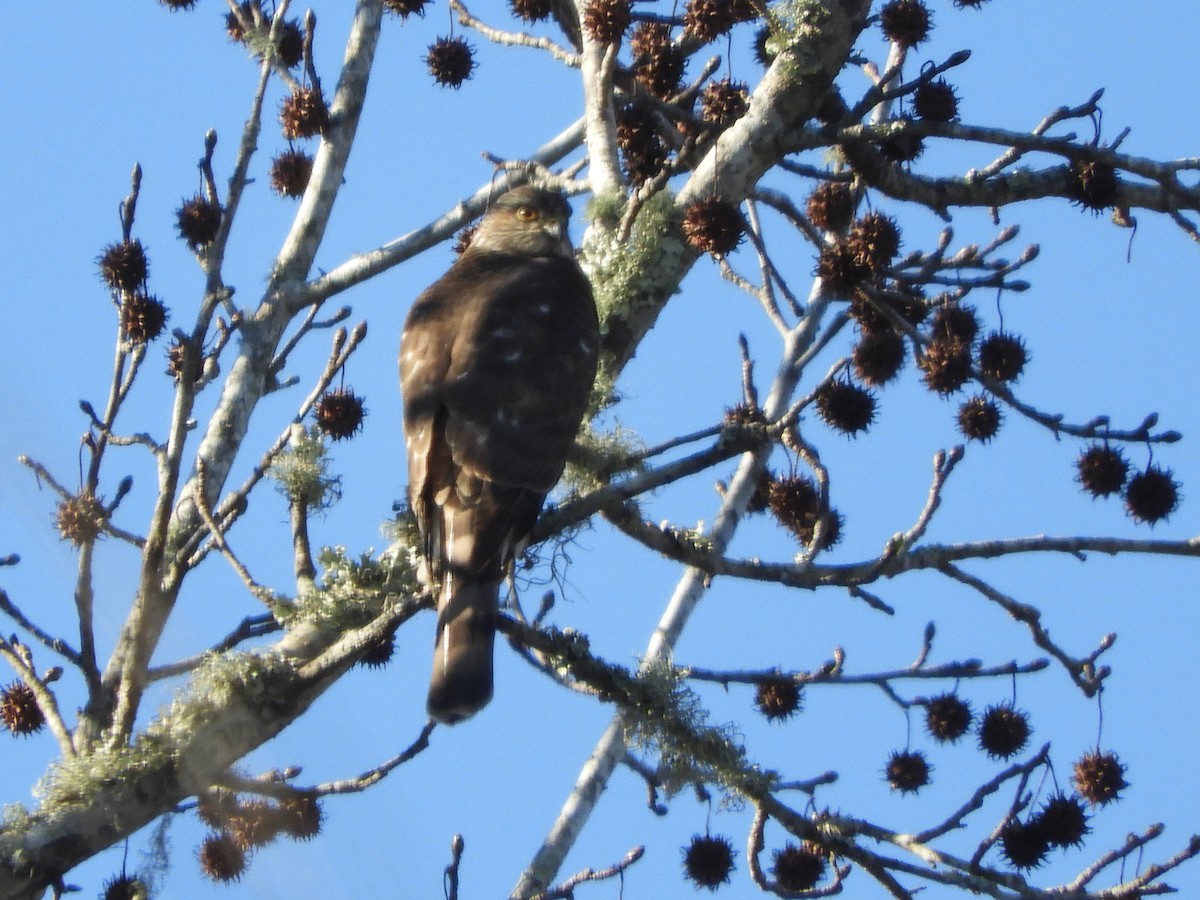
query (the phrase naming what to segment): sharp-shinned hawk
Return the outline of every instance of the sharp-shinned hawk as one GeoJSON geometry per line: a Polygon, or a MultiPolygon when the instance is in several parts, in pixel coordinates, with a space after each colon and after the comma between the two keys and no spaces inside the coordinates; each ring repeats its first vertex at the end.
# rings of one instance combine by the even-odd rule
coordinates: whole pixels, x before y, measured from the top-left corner
{"type": "Polygon", "coordinates": [[[427,703],[428,714],[442,722],[462,721],[487,704],[493,692],[492,657],[500,586],[514,557],[521,552],[548,493],[560,477],[589,399],[596,369],[599,324],[590,286],[574,257],[567,230],[570,207],[558,192],[526,186],[508,191],[493,202],[465,250],[446,273],[418,297],[408,315],[400,346],[400,371],[409,477],[408,495],[417,523],[432,588],[438,596],[437,640],[427,703]]]}

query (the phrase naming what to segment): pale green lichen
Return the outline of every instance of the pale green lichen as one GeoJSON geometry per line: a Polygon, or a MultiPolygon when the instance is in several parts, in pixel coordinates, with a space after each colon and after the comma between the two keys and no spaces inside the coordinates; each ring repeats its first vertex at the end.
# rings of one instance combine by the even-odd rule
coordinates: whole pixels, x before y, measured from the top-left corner
{"type": "Polygon", "coordinates": [[[306,431],[297,426],[287,447],[276,456],[267,473],[269,477],[276,481],[282,493],[293,503],[303,503],[307,508],[315,510],[327,509],[340,498],[341,488],[340,476],[329,475],[328,447],[319,430],[314,426],[306,431]]]}
{"type": "Polygon", "coordinates": [[[635,431],[617,423],[607,430],[594,429],[585,424],[578,435],[562,477],[561,484],[568,494],[584,494],[604,486],[609,483],[614,475],[624,472],[641,470],[645,467],[640,457],[646,446],[635,431]]]}
{"type": "Polygon", "coordinates": [[[769,34],[765,44],[766,51],[773,58],[783,54],[788,73],[794,77],[821,69],[822,64],[821,47],[824,41],[823,34],[830,22],[831,14],[826,4],[820,0],[785,0],[769,8],[767,19],[769,34]]]}
{"type": "Polygon", "coordinates": [[[387,595],[392,591],[414,591],[416,586],[415,560],[407,555],[374,559],[372,549],[365,552],[356,560],[349,558],[345,547],[324,547],[317,558],[323,573],[319,583],[302,592],[291,606],[277,613],[281,623],[290,628],[302,622],[317,624],[330,633],[339,633],[362,626],[373,620],[383,609],[387,595]]]}

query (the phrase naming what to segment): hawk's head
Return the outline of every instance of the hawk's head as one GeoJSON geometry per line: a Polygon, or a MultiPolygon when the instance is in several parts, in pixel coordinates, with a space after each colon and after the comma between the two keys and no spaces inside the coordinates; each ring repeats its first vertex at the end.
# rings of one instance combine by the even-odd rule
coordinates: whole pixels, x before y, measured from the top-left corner
{"type": "Polygon", "coordinates": [[[525,185],[506,192],[493,202],[470,241],[468,252],[499,252],[532,256],[573,257],[573,252],[567,230],[570,208],[562,194],[556,191],[525,185]]]}

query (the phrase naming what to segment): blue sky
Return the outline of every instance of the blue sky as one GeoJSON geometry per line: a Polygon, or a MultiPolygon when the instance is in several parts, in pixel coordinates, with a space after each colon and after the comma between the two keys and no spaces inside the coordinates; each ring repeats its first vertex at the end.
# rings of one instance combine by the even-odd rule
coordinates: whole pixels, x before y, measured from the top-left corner
{"type": "MultiPolygon", "coordinates": [[[[142,0],[93,15],[12,5],[0,70],[7,135],[0,181],[4,328],[0,334],[0,553],[20,553],[20,567],[0,569],[0,586],[49,629],[71,634],[74,555],[52,532],[53,497],[15,459],[26,452],[70,485],[77,480],[82,398],[103,403],[117,324],[93,260],[119,233],[117,210],[135,160],[145,171],[135,233],[151,250],[151,287],[186,323],[202,286],[201,273],[174,231],[174,209],[196,190],[204,130],[218,130],[217,182],[226,180],[257,69],[222,32],[223,4],[204,0],[187,16],[142,0]]],[[[1103,412],[1127,428],[1153,410],[1188,439],[1153,454],[1183,482],[1184,505],[1153,532],[1130,523],[1116,502],[1090,501],[1070,480],[1079,442],[1054,438],[1011,414],[997,441],[968,449],[928,538],[937,542],[1046,533],[1182,538],[1199,533],[1196,405],[1199,250],[1175,226],[1142,212],[1129,254],[1129,233],[1056,201],[1003,211],[1043,253],[1027,272],[1034,289],[1001,301],[1005,325],[1025,336],[1034,361],[1020,383],[1021,398],[1079,423],[1103,412]]],[[[259,852],[239,885],[216,887],[198,876],[190,855],[203,830],[188,816],[176,817],[166,897],[437,896],[452,833],[465,833],[464,897],[502,896],[539,844],[611,710],[553,692],[506,648],[499,650],[497,701],[467,725],[435,732],[432,748],[363,796],[329,800],[323,837],[306,845],[280,843],[259,852]]],[[[1198,828],[1191,688],[1199,677],[1195,563],[1183,559],[1042,559],[971,566],[1006,592],[1041,607],[1054,638],[1081,655],[1109,630],[1121,636],[1106,660],[1117,669],[1105,694],[1103,740],[1129,765],[1127,799],[1096,817],[1090,852],[1068,854],[1045,877],[1066,876],[1129,832],[1163,820],[1169,831],[1147,860],[1170,856],[1198,828]]],[[[480,152],[524,156],[575,118],[580,94],[572,75],[531,50],[495,52],[474,34],[481,67],[460,92],[435,88],[423,69],[424,47],[449,27],[445,4],[436,2],[425,19],[386,24],[357,144],[318,265],[326,269],[428,221],[490,177],[480,152]]],[[[1184,4],[1153,4],[1153,13],[1112,2],[997,0],[979,14],[937,0],[935,37],[915,62],[971,47],[972,61],[952,74],[966,121],[1026,130],[1049,111],[1105,87],[1104,136],[1129,126],[1128,153],[1159,158],[1196,154],[1200,115],[1189,81],[1200,60],[1184,4]]],[[[899,613],[888,620],[844,597],[717,581],[678,649],[677,662],[724,668],[815,667],[842,645],[855,672],[901,667],[916,655],[925,621],[939,622],[936,658],[1028,659],[1036,655],[1019,626],[962,591],[924,575],[876,586],[899,613]]],[[[843,778],[817,800],[902,830],[926,826],[997,769],[971,748],[931,748],[913,721],[913,746],[929,750],[936,783],[918,799],[893,797],[879,776],[888,752],[905,745],[905,717],[871,688],[810,690],[805,715],[771,728],[750,713],[747,691],[705,691],[715,723],[737,719],[750,752],[794,779],[837,768],[843,778]]],[[[780,346],[759,311],[700,263],[627,370],[616,418],[651,443],[714,423],[737,396],[737,331],[748,334],[764,388],[780,346]]],[[[394,354],[407,304],[453,258],[442,246],[341,297],[371,334],[345,373],[370,410],[363,435],[333,449],[345,498],[314,526],[314,540],[359,551],[384,545],[379,527],[405,489],[394,354]]],[[[806,427],[830,467],[846,536],[830,558],[848,561],[875,554],[893,532],[907,528],[926,497],[932,453],[957,442],[952,405],[921,390],[910,370],[882,395],[879,420],[867,436],[851,443],[814,420],[806,427]]],[[[308,784],[363,772],[406,746],[421,729],[432,617],[403,631],[396,662],[382,673],[355,671],[288,732],[245,762],[248,774],[298,763],[308,784]]],[[[555,621],[584,630],[609,659],[634,664],[680,571],[600,528],[579,536],[555,621]]],[[[624,897],[687,896],[676,849],[707,825],[743,848],[747,815],[712,812],[684,793],[662,820],[645,810],[643,785],[619,771],[563,873],[610,864],[640,842],[650,851],[627,875],[624,897]]],[[[294,207],[266,190],[266,160],[284,144],[268,120],[225,272],[243,305],[254,302],[294,207]]],[[[1018,684],[1016,702],[1032,714],[1035,746],[1052,739],[1058,780],[1065,784],[1072,761],[1096,740],[1098,710],[1055,668],[1018,684]]],[[[256,609],[228,568],[211,560],[166,634],[159,661],[196,652],[256,609]]],[[[261,581],[287,591],[286,503],[267,489],[231,539],[261,581]]],[[[132,591],[132,552],[109,541],[101,553],[97,640],[109,649],[132,591]]],[[[161,347],[154,348],[122,428],[160,433],[171,391],[161,347]]],[[[28,786],[54,755],[46,734],[4,745],[3,802],[29,802],[28,786]]],[[[686,524],[712,517],[717,472],[653,498],[647,515],[686,524]]],[[[112,457],[108,491],[127,470],[136,477],[122,520],[134,531],[152,499],[150,462],[136,446],[112,457]]],[[[318,66],[332,89],[351,4],[319,7],[318,66]]],[[[788,560],[796,548],[770,521],[756,519],[738,535],[734,552],[788,560]]],[[[243,467],[276,435],[301,398],[298,388],[264,402],[243,467]]],[[[931,245],[941,223],[872,197],[905,227],[905,249],[931,245]]],[[[118,847],[68,877],[93,895],[122,862],[118,847]]],[[[960,240],[986,242],[993,232],[985,216],[962,214],[953,223],[960,240]]],[[[322,334],[297,353],[292,372],[314,374],[328,346],[322,334]]],[[[799,244],[781,257],[801,294],[813,263],[799,244]]],[[[940,172],[988,162],[989,152],[930,154],[940,172]]],[[[745,29],[733,37],[733,77],[754,80],[745,29]]],[[[977,708],[1012,696],[1008,683],[972,686],[977,708]]],[[[1200,890],[1200,866],[1168,879],[1186,894],[1200,890]]],[[[742,856],[727,898],[752,896],[742,856]]],[[[886,45],[870,30],[858,48],[881,61],[886,45]]],[[[848,885],[855,897],[880,896],[858,873],[848,885]]],[[[976,299],[989,328],[998,322],[992,297],[976,299]]],[[[617,897],[612,883],[580,890],[580,896],[617,897]]],[[[849,70],[841,82],[851,96],[864,80],[849,70]]],[[[145,843],[141,835],[128,848],[131,869],[145,843]]],[[[64,685],[64,708],[80,700],[64,685]]]]}

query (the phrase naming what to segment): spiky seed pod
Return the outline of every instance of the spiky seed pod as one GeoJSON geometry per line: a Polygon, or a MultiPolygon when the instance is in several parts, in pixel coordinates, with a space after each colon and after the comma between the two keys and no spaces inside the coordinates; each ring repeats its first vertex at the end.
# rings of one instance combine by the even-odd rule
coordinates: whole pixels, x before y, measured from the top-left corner
{"type": "Polygon", "coordinates": [[[103,886],[102,900],[148,900],[150,894],[148,886],[140,878],[122,873],[107,880],[103,886]]]}
{"type": "Polygon", "coordinates": [[[1091,751],[1074,764],[1072,780],[1080,796],[1093,806],[1102,806],[1119,799],[1120,791],[1129,786],[1124,777],[1125,767],[1114,752],[1091,751]]]}
{"type": "Polygon", "coordinates": [[[734,866],[735,852],[729,839],[723,836],[701,835],[697,834],[693,836],[689,844],[681,849],[686,877],[698,886],[714,891],[722,884],[729,882],[734,866]]]}
{"type": "Polygon", "coordinates": [[[1024,824],[1019,819],[1013,819],[1003,826],[1000,833],[1000,842],[1003,855],[1013,867],[1019,870],[1028,870],[1040,866],[1045,860],[1049,850],[1049,843],[1039,820],[1035,818],[1024,824]]]}
{"type": "Polygon", "coordinates": [[[314,160],[310,155],[301,150],[290,149],[280,153],[272,159],[269,173],[271,188],[282,197],[298,198],[302,196],[310,179],[314,160]]]}
{"type": "Polygon", "coordinates": [[[743,402],[739,402],[732,407],[726,409],[722,420],[726,425],[739,426],[748,426],[765,425],[768,420],[762,409],[757,406],[750,406],[743,402]]]}
{"type": "Polygon", "coordinates": [[[1076,160],[1069,165],[1068,195],[1076,204],[1096,214],[1115,205],[1119,189],[1119,180],[1113,167],[1103,162],[1084,160],[1076,160]]]}
{"type": "Polygon", "coordinates": [[[311,138],[326,131],[329,123],[327,106],[322,95],[317,88],[297,88],[282,102],[279,115],[283,136],[289,140],[311,138]]]}
{"type": "Polygon", "coordinates": [[[814,481],[806,475],[772,479],[767,486],[767,499],[768,507],[777,520],[807,546],[814,539],[818,522],[825,521],[824,539],[820,549],[829,549],[840,537],[840,517],[832,510],[822,512],[819,492],[814,481]]]}
{"type": "Polygon", "coordinates": [[[930,306],[920,285],[903,282],[896,282],[894,290],[889,291],[884,295],[893,308],[910,324],[914,327],[920,326],[928,316],[930,310],[930,306]]]}
{"type": "Polygon", "coordinates": [[[870,212],[853,223],[847,236],[847,243],[863,266],[876,275],[892,263],[899,250],[900,244],[900,233],[893,219],[879,212],[870,212]]]}
{"type": "Polygon", "coordinates": [[[800,845],[788,843],[782,849],[773,851],[772,872],[780,887],[787,891],[805,891],[814,888],[825,873],[826,857],[819,847],[806,842],[800,845]]]}
{"type": "Polygon", "coordinates": [[[465,39],[460,37],[437,38],[428,48],[426,59],[427,68],[436,83],[442,86],[457,89],[470,78],[476,65],[473,49],[465,39]]]}
{"type": "Polygon", "coordinates": [[[323,812],[316,795],[301,794],[279,801],[279,807],[281,818],[281,831],[294,839],[306,841],[316,837],[320,832],[323,819],[323,812]]]}
{"type": "Polygon", "coordinates": [[[14,736],[28,736],[41,730],[45,723],[45,718],[41,709],[37,703],[33,690],[22,681],[14,681],[0,692],[0,719],[14,736]]]}
{"type": "Polygon", "coordinates": [[[755,59],[763,68],[768,68],[774,60],[776,55],[767,45],[772,36],[770,26],[763,26],[756,30],[752,47],[755,59]]]}
{"type": "Polygon", "coordinates": [[[954,300],[943,303],[935,312],[931,326],[930,336],[933,341],[951,339],[968,345],[973,343],[979,331],[978,317],[973,307],[954,300]]]}
{"type": "Polygon", "coordinates": [[[83,492],[58,504],[55,516],[55,522],[61,538],[70,541],[76,548],[94,542],[100,534],[107,516],[100,501],[90,492],[83,492]]]}
{"type": "Polygon", "coordinates": [[[815,403],[818,414],[829,426],[847,435],[852,436],[867,429],[874,421],[877,403],[874,393],[840,378],[826,382],[817,389],[815,403]]]}
{"type": "Polygon", "coordinates": [[[602,44],[619,44],[632,21],[630,0],[589,0],[583,12],[582,26],[592,40],[602,44]]]}
{"type": "Polygon", "coordinates": [[[263,800],[254,800],[247,803],[239,804],[235,812],[229,817],[227,829],[234,841],[242,850],[247,851],[269,844],[277,838],[283,829],[283,816],[277,807],[263,800]]]}
{"type": "Polygon", "coordinates": [[[888,760],[885,770],[885,776],[892,789],[903,793],[915,793],[929,783],[930,765],[921,751],[893,751],[888,760]]]}
{"type": "Polygon", "coordinates": [[[334,440],[348,439],[360,430],[366,413],[362,398],[358,397],[351,388],[338,388],[327,392],[319,399],[314,408],[314,415],[316,423],[320,431],[334,440]]]}
{"type": "Polygon", "coordinates": [[[677,91],[685,69],[686,59],[682,51],[672,43],[670,26],[661,22],[643,22],[638,24],[634,30],[630,45],[634,61],[633,70],[635,78],[653,95],[665,100],[677,91]]]}
{"type": "Polygon", "coordinates": [[[800,685],[792,678],[779,677],[756,683],[754,704],[761,714],[770,721],[781,721],[789,718],[800,710],[802,691],[800,685]]]}
{"type": "Polygon", "coordinates": [[[719,257],[729,254],[742,242],[746,224],[737,205],[718,197],[707,197],[693,202],[685,209],[682,227],[686,242],[693,248],[719,257]]]}
{"type": "Polygon", "coordinates": [[[845,296],[852,294],[859,285],[870,277],[870,271],[862,262],[859,256],[844,239],[839,239],[829,244],[825,244],[821,249],[815,273],[827,288],[837,294],[845,296]]]}
{"type": "Polygon", "coordinates": [[[1064,848],[1072,846],[1081,846],[1084,838],[1090,831],[1086,813],[1083,805],[1078,798],[1059,792],[1049,798],[1036,817],[1040,822],[1041,828],[1050,846],[1064,848]]]}
{"type": "MultiPolygon", "coordinates": [[[[924,141],[922,137],[908,129],[902,127],[895,129],[878,143],[879,151],[888,161],[896,163],[911,163],[920,157],[924,150],[924,141]]],[[[916,121],[910,116],[905,114],[897,117],[896,121],[902,123],[916,121]]]]}
{"type": "Polygon", "coordinates": [[[983,394],[976,394],[960,405],[957,417],[959,430],[968,440],[975,440],[985,443],[991,440],[997,433],[1003,418],[1000,408],[995,402],[983,394]]]}
{"type": "Polygon", "coordinates": [[[280,34],[275,48],[278,59],[286,68],[291,69],[299,65],[303,60],[304,33],[298,21],[289,18],[282,24],[280,34]]]}
{"type": "Polygon", "coordinates": [[[131,292],[142,286],[148,277],[148,260],[145,249],[140,240],[132,239],[108,245],[97,260],[101,276],[110,289],[120,292],[131,292]]]}
{"type": "Polygon", "coordinates": [[[630,181],[636,186],[658,175],[663,169],[668,157],[668,150],[658,131],[655,117],[648,108],[640,104],[627,104],[619,113],[617,119],[617,143],[622,153],[625,172],[630,181]]]}
{"type": "Polygon", "coordinates": [[[723,130],[745,114],[748,108],[748,91],[746,83],[726,78],[719,81],[710,82],[700,94],[700,115],[703,120],[723,130]]]}
{"type": "Polygon", "coordinates": [[[231,817],[237,813],[239,806],[238,797],[229,790],[217,789],[198,796],[195,809],[197,816],[204,824],[217,831],[224,829],[231,817]]]}
{"type": "Polygon", "coordinates": [[[553,8],[551,0],[509,0],[509,4],[514,16],[528,22],[540,21],[549,17],[553,8]]]}
{"type": "Polygon", "coordinates": [[[950,122],[957,119],[959,101],[952,86],[944,79],[939,78],[923,84],[914,92],[912,106],[914,112],[919,119],[932,122],[950,122]]]}
{"type": "Polygon", "coordinates": [[[737,23],[752,20],[759,16],[753,0],[686,0],[684,14],[684,27],[687,32],[703,41],[708,42],[727,32],[737,23]]]}
{"type": "Polygon", "coordinates": [[[886,38],[904,48],[914,47],[927,40],[932,28],[931,16],[928,8],[922,0],[891,0],[880,9],[880,26],[886,38]]]}
{"type": "Polygon", "coordinates": [[[918,367],[922,370],[923,380],[927,387],[939,394],[946,395],[956,392],[968,381],[971,375],[971,364],[970,345],[954,339],[933,340],[926,348],[918,360],[918,367]]]}
{"type": "Polygon", "coordinates": [[[405,19],[412,14],[416,14],[423,17],[425,13],[425,8],[431,0],[384,0],[384,8],[388,11],[405,19]]]}
{"type": "Polygon", "coordinates": [[[196,0],[158,0],[161,4],[167,7],[173,12],[190,10],[195,6],[196,0]]]}
{"type": "Polygon", "coordinates": [[[984,1],[986,0],[954,0],[954,6],[959,9],[966,8],[971,8],[976,9],[981,8],[984,1]]]}
{"type": "Polygon", "coordinates": [[[1008,702],[987,707],[980,722],[978,734],[980,747],[993,759],[1008,759],[1020,751],[1028,742],[1031,732],[1026,713],[1016,709],[1008,702]]]}
{"type": "Polygon", "coordinates": [[[864,331],[853,349],[852,362],[856,376],[866,384],[875,387],[881,387],[896,377],[903,365],[905,357],[905,343],[903,337],[892,329],[881,329],[873,331],[864,331]]]}
{"type": "Polygon", "coordinates": [[[854,208],[854,197],[849,184],[842,182],[822,182],[810,195],[806,204],[806,213],[813,225],[820,230],[839,233],[848,228],[853,218],[854,208]]]}
{"type": "Polygon", "coordinates": [[[979,367],[987,376],[1003,382],[1012,382],[1018,379],[1028,361],[1028,354],[1021,338],[1014,334],[998,330],[990,332],[979,345],[979,367]]]}
{"type": "Polygon", "coordinates": [[[176,213],[179,234],[193,252],[201,252],[214,240],[221,222],[222,211],[220,205],[200,195],[196,195],[183,203],[176,213]]]}
{"type": "Polygon", "coordinates": [[[123,294],[121,306],[121,329],[125,341],[131,345],[142,345],[148,343],[158,337],[164,329],[168,316],[166,306],[153,295],[140,291],[123,294]]]}
{"type": "Polygon", "coordinates": [[[201,843],[197,854],[201,869],[206,876],[215,881],[229,882],[239,880],[245,869],[246,864],[245,853],[228,833],[219,832],[210,835],[201,843]]]}
{"type": "Polygon", "coordinates": [[[380,669],[386,667],[395,655],[396,645],[394,634],[387,634],[368,647],[358,659],[357,664],[370,669],[380,669]]]}
{"type": "Polygon", "coordinates": [[[1085,491],[1097,498],[1111,495],[1120,491],[1124,486],[1128,475],[1129,465],[1121,450],[1110,446],[1106,443],[1093,443],[1083,450],[1076,461],[1077,473],[1076,477],[1085,491]]]}
{"type": "Polygon", "coordinates": [[[1127,512],[1136,522],[1153,525],[1168,518],[1179,506],[1179,483],[1174,480],[1172,471],[1152,464],[1143,471],[1130,478],[1125,490],[1125,504],[1127,512]]]}
{"type": "Polygon", "coordinates": [[[925,726],[928,732],[938,743],[955,743],[968,731],[973,720],[973,715],[969,704],[953,693],[944,693],[930,699],[926,706],[925,726]]]}

